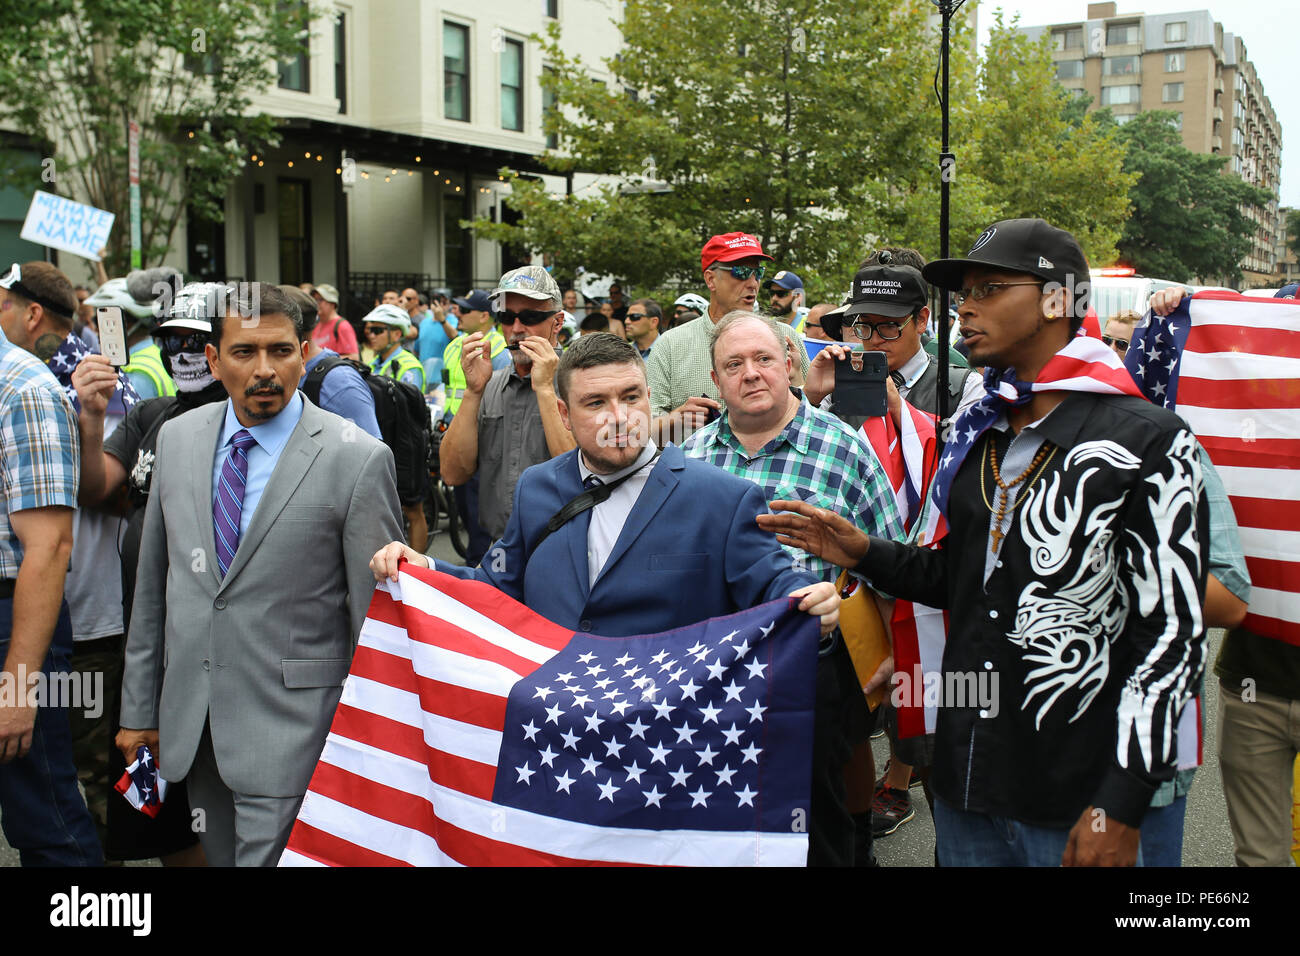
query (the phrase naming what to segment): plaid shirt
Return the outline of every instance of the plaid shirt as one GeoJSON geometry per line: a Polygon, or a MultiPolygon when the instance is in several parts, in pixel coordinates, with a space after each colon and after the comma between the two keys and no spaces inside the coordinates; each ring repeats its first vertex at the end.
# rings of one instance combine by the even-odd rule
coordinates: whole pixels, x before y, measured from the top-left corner
{"type": "Polygon", "coordinates": [[[0,337],[0,483],[6,508],[0,518],[0,579],[16,578],[23,558],[22,548],[12,529],[9,516],[17,511],[54,506],[77,507],[80,458],[79,432],[74,411],[55,377],[37,358],[0,337]]]}
{"type": "MultiPolygon", "coordinates": [[[[727,414],[698,430],[682,446],[686,457],[701,459],[760,486],[769,500],[800,499],[847,517],[868,534],[889,539],[903,539],[903,527],[892,490],[872,450],[861,437],[839,419],[802,401],[794,417],[782,432],[751,457],[731,431],[727,414]]],[[[839,570],[824,560],[787,545],[786,549],[799,564],[825,580],[834,581],[839,570]]]]}

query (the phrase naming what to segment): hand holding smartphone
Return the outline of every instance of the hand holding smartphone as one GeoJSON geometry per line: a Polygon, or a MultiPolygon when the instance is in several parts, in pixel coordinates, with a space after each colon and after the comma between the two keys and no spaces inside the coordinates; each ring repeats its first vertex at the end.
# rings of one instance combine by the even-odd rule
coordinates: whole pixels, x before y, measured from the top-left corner
{"type": "Polygon", "coordinates": [[[96,309],[101,352],[116,369],[129,363],[129,354],[127,344],[126,330],[121,308],[114,306],[103,306],[96,309]]]}

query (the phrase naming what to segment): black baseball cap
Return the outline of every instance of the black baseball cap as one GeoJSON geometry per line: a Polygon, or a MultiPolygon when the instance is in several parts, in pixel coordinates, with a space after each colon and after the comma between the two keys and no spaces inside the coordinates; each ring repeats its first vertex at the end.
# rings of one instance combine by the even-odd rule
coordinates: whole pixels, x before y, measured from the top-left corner
{"type": "Polygon", "coordinates": [[[851,299],[844,313],[846,320],[858,315],[869,314],[898,318],[910,315],[928,304],[928,289],[921,273],[913,267],[902,265],[872,265],[860,269],[855,275],[851,288],[851,299]]]}
{"type": "Polygon", "coordinates": [[[1042,219],[1024,218],[999,221],[985,229],[974,243],[965,258],[950,258],[930,262],[921,270],[926,280],[951,291],[960,288],[965,270],[976,267],[1029,274],[1071,289],[1090,281],[1089,266],[1081,248],[1071,233],[1051,225],[1042,219]]]}

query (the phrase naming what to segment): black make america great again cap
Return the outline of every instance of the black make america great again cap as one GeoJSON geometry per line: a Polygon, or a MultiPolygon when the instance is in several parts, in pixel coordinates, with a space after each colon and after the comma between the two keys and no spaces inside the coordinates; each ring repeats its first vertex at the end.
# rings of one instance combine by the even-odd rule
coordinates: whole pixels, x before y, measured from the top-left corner
{"type": "Polygon", "coordinates": [[[911,266],[895,265],[872,265],[860,269],[855,275],[851,289],[851,301],[844,314],[849,317],[865,314],[881,315],[892,318],[899,318],[910,315],[928,303],[928,289],[920,272],[911,266]]]}
{"type": "Polygon", "coordinates": [[[1089,268],[1082,249],[1071,234],[1040,219],[1011,219],[994,223],[978,237],[965,258],[954,258],[932,261],[921,270],[929,282],[950,290],[960,289],[965,270],[975,267],[1025,273],[1071,288],[1089,281],[1089,268]]]}

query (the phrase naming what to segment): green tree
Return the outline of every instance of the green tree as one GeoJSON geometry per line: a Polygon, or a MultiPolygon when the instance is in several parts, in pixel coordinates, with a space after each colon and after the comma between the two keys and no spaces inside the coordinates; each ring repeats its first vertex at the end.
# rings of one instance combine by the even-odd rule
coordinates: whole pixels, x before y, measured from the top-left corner
{"type": "MultiPolygon", "coordinates": [[[[251,111],[251,97],[273,85],[276,65],[301,49],[309,8],[268,0],[32,0],[8,6],[0,34],[0,118],[29,134],[46,151],[48,175],[57,192],[117,213],[106,264],[110,274],[124,272],[129,258],[127,126],[132,119],[140,125],[140,179],[143,264],[159,264],[188,205],[203,219],[221,221],[226,188],[252,154],[276,142],[274,118],[251,111]]],[[[28,179],[14,186],[45,188],[43,181],[28,179]]]]}
{"type": "Polygon", "coordinates": [[[998,10],[980,67],[980,95],[967,113],[973,161],[965,165],[987,185],[997,218],[1039,217],[1070,232],[1077,238],[1091,263],[1112,263],[1129,209],[1128,193],[1137,177],[1123,169],[1125,146],[1108,111],[1085,112],[1087,104],[1057,84],[1047,38],[1036,41],[1012,32],[1016,24],[1005,25],[998,10]]]}
{"type": "Polygon", "coordinates": [[[1300,257],[1300,209],[1292,208],[1287,211],[1286,229],[1287,233],[1287,245],[1292,254],[1300,257]]]}
{"type": "Polygon", "coordinates": [[[1139,114],[1120,128],[1120,138],[1129,145],[1125,169],[1139,177],[1128,194],[1135,208],[1118,246],[1122,258],[1141,273],[1184,282],[1198,278],[1223,278],[1236,285],[1241,279],[1240,262],[1249,252],[1254,226],[1242,210],[1249,205],[1266,206],[1270,194],[1224,171],[1227,157],[1195,153],[1184,147],[1171,112],[1150,111],[1139,114]]]}

